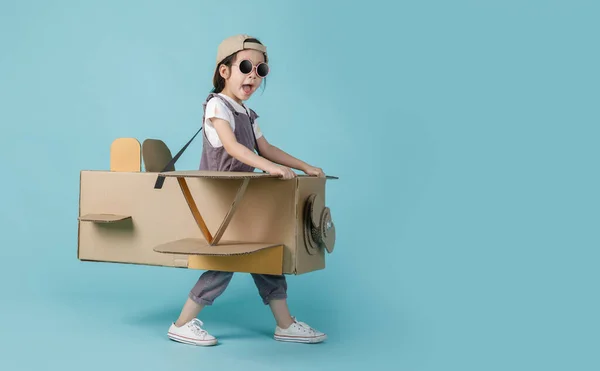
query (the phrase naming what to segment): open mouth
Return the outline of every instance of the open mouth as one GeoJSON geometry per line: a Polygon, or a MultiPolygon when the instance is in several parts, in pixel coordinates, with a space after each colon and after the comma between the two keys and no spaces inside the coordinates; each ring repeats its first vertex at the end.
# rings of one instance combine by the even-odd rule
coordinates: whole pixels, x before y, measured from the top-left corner
{"type": "Polygon", "coordinates": [[[249,84],[245,84],[241,86],[243,87],[242,88],[244,92],[244,93],[249,94],[251,93],[253,89],[253,85],[249,84]]]}

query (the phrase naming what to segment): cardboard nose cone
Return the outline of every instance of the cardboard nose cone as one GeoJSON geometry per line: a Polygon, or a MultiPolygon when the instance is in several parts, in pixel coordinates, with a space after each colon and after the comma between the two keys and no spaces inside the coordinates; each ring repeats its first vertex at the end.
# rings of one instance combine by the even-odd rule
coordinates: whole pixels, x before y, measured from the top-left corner
{"type": "Polygon", "coordinates": [[[332,253],[334,249],[335,241],[335,226],[332,219],[331,214],[331,210],[327,207],[325,207],[322,212],[321,215],[320,229],[319,231],[320,235],[319,236],[324,248],[326,249],[328,253],[332,253]]]}
{"type": "Polygon", "coordinates": [[[309,254],[313,255],[317,254],[319,249],[324,249],[329,253],[333,253],[335,242],[335,226],[331,217],[331,210],[324,205],[322,194],[310,194],[307,198],[304,207],[305,207],[303,228],[304,230],[305,245],[309,254]]]}

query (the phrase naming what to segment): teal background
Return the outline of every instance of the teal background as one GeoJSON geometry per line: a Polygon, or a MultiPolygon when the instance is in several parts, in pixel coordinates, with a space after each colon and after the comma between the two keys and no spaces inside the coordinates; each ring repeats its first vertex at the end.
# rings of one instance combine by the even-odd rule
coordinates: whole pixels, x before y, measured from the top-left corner
{"type": "MultiPolygon", "coordinates": [[[[0,111],[3,182],[0,245],[0,369],[129,369],[152,370],[213,368],[279,370],[341,369],[438,370],[598,370],[599,301],[598,296],[599,191],[598,158],[600,78],[598,2],[588,1],[424,1],[415,2],[215,1],[0,1],[0,111]],[[109,168],[109,145],[116,137],[161,138],[176,152],[201,125],[202,103],[210,89],[216,47],[223,37],[244,32],[260,37],[269,48],[272,70],[265,89],[250,100],[267,138],[285,150],[340,177],[327,190],[339,237],[326,270],[290,278],[290,308],[300,319],[328,333],[329,342],[315,346],[278,343],[271,339],[274,322],[248,275],[237,275],[218,302],[200,315],[210,332],[219,337],[222,345],[212,348],[191,347],[169,341],[165,335],[200,272],[156,267],[80,262],[76,258],[79,170],[109,168]]],[[[178,168],[197,169],[202,145],[197,139],[178,162],[178,168]]]]}

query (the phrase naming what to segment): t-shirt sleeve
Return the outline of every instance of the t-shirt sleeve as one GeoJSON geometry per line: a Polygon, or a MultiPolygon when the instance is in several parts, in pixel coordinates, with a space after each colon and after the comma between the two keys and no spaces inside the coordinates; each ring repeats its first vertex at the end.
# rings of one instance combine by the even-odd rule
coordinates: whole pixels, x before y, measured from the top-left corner
{"type": "Polygon", "coordinates": [[[255,111],[251,110],[250,109],[250,114],[253,115],[254,120],[254,124],[253,126],[254,132],[256,139],[257,139],[263,136],[263,135],[257,120],[259,116],[257,115],[255,111]]]}
{"type": "Polygon", "coordinates": [[[217,118],[222,119],[228,122],[233,127],[233,123],[231,117],[224,103],[217,98],[211,98],[207,104],[206,108],[205,117],[207,125],[213,127],[211,120],[213,118],[217,118]]]}
{"type": "Polygon", "coordinates": [[[254,131],[256,139],[257,139],[263,136],[262,131],[261,131],[259,126],[258,121],[255,121],[254,124],[254,131]]]}
{"type": "Polygon", "coordinates": [[[216,98],[211,98],[207,103],[206,107],[205,116],[205,134],[208,139],[210,143],[213,147],[221,147],[222,143],[215,128],[214,127],[210,119],[219,118],[229,122],[230,127],[235,131],[235,122],[231,116],[231,114],[225,105],[220,99],[216,98]]]}

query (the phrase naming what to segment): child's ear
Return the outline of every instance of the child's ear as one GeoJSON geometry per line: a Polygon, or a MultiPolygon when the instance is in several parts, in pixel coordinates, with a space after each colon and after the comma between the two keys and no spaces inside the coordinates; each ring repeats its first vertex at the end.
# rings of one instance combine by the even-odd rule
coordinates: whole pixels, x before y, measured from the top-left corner
{"type": "Polygon", "coordinates": [[[229,75],[229,68],[225,65],[221,65],[219,69],[219,72],[222,78],[223,77],[224,79],[228,79],[229,75]]]}

